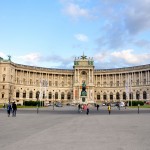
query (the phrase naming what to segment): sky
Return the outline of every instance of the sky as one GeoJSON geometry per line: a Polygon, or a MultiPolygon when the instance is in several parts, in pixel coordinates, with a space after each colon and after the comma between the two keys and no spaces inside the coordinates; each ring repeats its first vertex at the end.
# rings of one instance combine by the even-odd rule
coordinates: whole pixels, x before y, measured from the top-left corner
{"type": "Polygon", "coordinates": [[[95,67],[95,69],[106,69],[119,68],[149,64],[150,64],[150,0],[0,0],[0,56],[7,60],[9,55],[11,56],[11,60],[15,63],[34,66],[50,68],[73,69],[73,60],[83,55],[83,53],[89,58],[93,58],[95,67]]]}

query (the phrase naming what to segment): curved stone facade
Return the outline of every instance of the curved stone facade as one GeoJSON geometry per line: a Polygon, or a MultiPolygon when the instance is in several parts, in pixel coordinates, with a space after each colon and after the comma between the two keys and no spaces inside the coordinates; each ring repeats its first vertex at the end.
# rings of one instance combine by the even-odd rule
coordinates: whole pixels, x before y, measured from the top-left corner
{"type": "Polygon", "coordinates": [[[75,59],[73,69],[68,70],[66,69],[58,69],[38,67],[32,66],[22,65],[11,62],[11,60],[5,60],[2,58],[0,58],[0,103],[6,103],[9,101],[15,101],[19,104],[23,104],[23,101],[31,100],[36,101],[39,96],[39,100],[45,101],[45,103],[49,103],[54,101],[79,103],[83,102],[83,97],[81,96],[82,84],[84,81],[86,84],[86,89],[87,95],[84,102],[88,103],[105,102],[121,101],[136,100],[141,100],[146,101],[150,99],[150,65],[145,65],[132,67],[113,69],[94,69],[94,63],[93,59],[87,59],[84,55],[79,58],[75,59]]]}

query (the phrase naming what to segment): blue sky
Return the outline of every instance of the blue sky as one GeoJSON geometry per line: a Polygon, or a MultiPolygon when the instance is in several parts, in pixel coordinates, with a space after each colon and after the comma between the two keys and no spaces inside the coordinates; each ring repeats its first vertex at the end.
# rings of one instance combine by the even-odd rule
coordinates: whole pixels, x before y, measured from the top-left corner
{"type": "Polygon", "coordinates": [[[140,65],[150,64],[150,0],[73,0],[4,0],[0,0],[0,56],[7,60],[7,55],[11,55],[12,61],[16,63],[51,68],[57,68],[72,69],[74,58],[79,57],[84,53],[87,57],[93,57],[96,69],[102,69],[117,68],[140,65]]]}

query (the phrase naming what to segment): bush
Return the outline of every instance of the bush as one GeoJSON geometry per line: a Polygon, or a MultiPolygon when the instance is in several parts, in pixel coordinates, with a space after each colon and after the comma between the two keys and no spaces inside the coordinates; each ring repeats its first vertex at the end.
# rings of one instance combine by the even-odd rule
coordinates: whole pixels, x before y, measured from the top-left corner
{"type": "Polygon", "coordinates": [[[144,105],[144,101],[129,101],[129,106],[131,106],[131,102],[132,102],[132,106],[138,106],[139,103],[141,107],[142,106],[144,105]]]}
{"type": "Polygon", "coordinates": [[[42,106],[44,106],[44,101],[33,101],[29,100],[31,101],[23,101],[23,105],[28,106],[37,106],[37,103],[39,107],[41,103],[42,106]]]}

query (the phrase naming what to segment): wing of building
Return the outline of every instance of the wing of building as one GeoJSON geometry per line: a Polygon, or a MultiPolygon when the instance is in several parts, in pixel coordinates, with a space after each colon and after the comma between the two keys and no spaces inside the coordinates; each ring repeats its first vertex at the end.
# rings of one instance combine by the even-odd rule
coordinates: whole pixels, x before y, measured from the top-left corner
{"type": "Polygon", "coordinates": [[[146,65],[114,69],[94,69],[94,60],[90,58],[88,59],[84,54],[79,58],[74,60],[74,64],[73,69],[60,69],[46,68],[31,66],[17,64],[11,61],[11,59],[5,60],[2,58],[0,58],[0,104],[7,103],[10,101],[16,101],[17,103],[22,105],[24,101],[30,101],[28,100],[36,101],[38,98],[46,103],[48,103],[55,101],[66,103],[86,103],[107,102],[120,101],[137,100],[148,101],[150,98],[150,65],[146,65]],[[85,83],[84,88],[82,86],[83,82],[85,83]],[[84,93],[84,95],[81,94],[84,93]]]}

